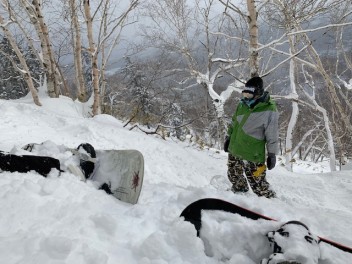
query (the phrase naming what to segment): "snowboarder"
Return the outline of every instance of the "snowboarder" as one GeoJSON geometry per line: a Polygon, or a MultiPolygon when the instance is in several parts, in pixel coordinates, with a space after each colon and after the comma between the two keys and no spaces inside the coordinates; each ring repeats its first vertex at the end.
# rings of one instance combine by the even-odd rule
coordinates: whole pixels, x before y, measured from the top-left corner
{"type": "Polygon", "coordinates": [[[275,192],[269,188],[270,186],[266,179],[266,169],[270,170],[274,168],[276,163],[276,154],[278,151],[278,114],[275,102],[271,99],[269,93],[263,89],[263,80],[259,77],[253,77],[246,83],[242,93],[242,98],[232,118],[232,122],[229,127],[227,136],[224,145],[224,149],[228,153],[228,178],[232,185],[231,189],[234,193],[241,192],[247,192],[249,189],[247,181],[255,194],[269,198],[275,197],[275,192]]]}

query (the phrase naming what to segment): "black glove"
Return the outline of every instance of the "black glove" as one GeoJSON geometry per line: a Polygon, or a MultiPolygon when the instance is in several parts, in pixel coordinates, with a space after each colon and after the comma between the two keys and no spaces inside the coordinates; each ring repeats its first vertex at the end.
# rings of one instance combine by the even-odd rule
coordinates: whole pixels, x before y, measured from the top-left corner
{"type": "Polygon", "coordinates": [[[227,152],[228,152],[228,149],[230,141],[230,137],[227,136],[225,139],[224,146],[224,151],[227,152]]]}
{"type": "Polygon", "coordinates": [[[267,166],[268,170],[270,170],[274,168],[276,164],[276,155],[272,153],[268,153],[267,162],[267,166]]]}

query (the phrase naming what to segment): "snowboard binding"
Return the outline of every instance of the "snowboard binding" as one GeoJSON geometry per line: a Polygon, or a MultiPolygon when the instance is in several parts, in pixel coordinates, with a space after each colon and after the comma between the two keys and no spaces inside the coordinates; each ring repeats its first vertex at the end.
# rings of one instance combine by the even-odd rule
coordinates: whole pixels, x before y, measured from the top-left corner
{"type": "Polygon", "coordinates": [[[80,167],[83,172],[86,179],[87,179],[91,176],[94,171],[96,160],[96,153],[94,148],[91,144],[87,143],[81,143],[77,148],[77,152],[74,154],[78,154],[80,159],[80,167]]]}
{"type": "Polygon", "coordinates": [[[316,236],[312,235],[309,229],[306,225],[301,222],[297,221],[289,221],[281,226],[278,230],[270,231],[267,235],[268,239],[273,250],[273,254],[270,255],[268,259],[263,259],[260,264],[296,264],[315,263],[317,264],[320,257],[319,240],[316,236]],[[309,254],[304,254],[304,252],[309,252],[309,254]]]}
{"type": "Polygon", "coordinates": [[[79,161],[79,167],[78,164],[70,164],[67,166],[69,171],[73,174],[80,178],[81,181],[85,181],[93,175],[96,165],[96,152],[94,148],[91,144],[87,143],[82,143],[75,149],[70,149],[73,155],[78,157],[79,161]]]}

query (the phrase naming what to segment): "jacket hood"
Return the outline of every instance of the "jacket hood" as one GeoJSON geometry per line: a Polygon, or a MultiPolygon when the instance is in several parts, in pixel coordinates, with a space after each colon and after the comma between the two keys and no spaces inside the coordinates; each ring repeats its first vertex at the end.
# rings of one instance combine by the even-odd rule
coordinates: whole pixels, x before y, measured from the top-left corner
{"type": "Polygon", "coordinates": [[[257,99],[257,102],[269,102],[270,98],[269,92],[265,91],[262,96],[257,99]]]}

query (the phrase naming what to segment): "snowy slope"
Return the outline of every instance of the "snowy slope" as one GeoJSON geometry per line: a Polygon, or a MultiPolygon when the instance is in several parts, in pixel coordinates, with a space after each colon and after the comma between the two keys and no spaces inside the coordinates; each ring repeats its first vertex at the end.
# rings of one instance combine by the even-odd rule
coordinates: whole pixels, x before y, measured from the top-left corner
{"type": "MultiPolygon", "coordinates": [[[[268,179],[279,196],[273,199],[260,198],[251,193],[239,195],[226,191],[226,153],[212,149],[200,150],[189,142],[181,142],[171,139],[164,140],[156,136],[148,136],[141,132],[123,128],[123,123],[107,115],[85,118],[84,106],[65,97],[58,99],[41,98],[42,107],[37,107],[28,99],[13,101],[0,100],[1,133],[0,150],[18,153],[23,145],[30,143],[40,143],[47,140],[73,148],[84,142],[89,142],[97,149],[136,149],[143,153],[145,160],[145,173],[144,184],[138,204],[132,205],[121,202],[99,190],[90,182],[85,183],[66,171],[59,176],[52,174],[46,179],[33,172],[25,174],[2,172],[0,176],[0,263],[12,264],[23,263],[29,264],[66,263],[74,264],[163,263],[260,263],[259,256],[255,255],[250,259],[246,250],[235,243],[236,233],[245,238],[246,233],[258,230],[264,234],[278,224],[245,220],[243,224],[236,224],[236,216],[225,214],[217,216],[206,215],[207,239],[211,241],[212,253],[205,249],[204,242],[197,237],[193,226],[178,217],[181,212],[190,202],[207,197],[215,197],[236,203],[284,222],[290,220],[299,220],[307,224],[313,233],[352,246],[352,174],[349,170],[333,173],[324,173],[326,164],[319,165],[304,163],[294,167],[296,172],[287,172],[281,165],[268,172],[268,179]],[[218,183],[223,186],[216,188],[210,183],[215,175],[218,183]]],[[[352,263],[348,254],[328,248],[323,251],[321,263],[352,263]]],[[[249,241],[253,248],[268,250],[265,238],[249,241]]]]}

